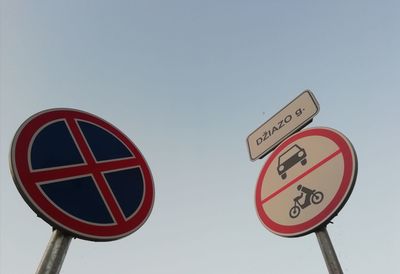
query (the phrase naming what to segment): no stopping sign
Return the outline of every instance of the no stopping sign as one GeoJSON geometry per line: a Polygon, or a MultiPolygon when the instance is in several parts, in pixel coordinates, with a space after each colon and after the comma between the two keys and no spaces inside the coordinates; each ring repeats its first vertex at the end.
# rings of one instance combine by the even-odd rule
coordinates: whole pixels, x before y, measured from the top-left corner
{"type": "Polygon", "coordinates": [[[149,167],[139,150],[130,139],[114,126],[102,119],[86,112],[72,109],[49,109],[36,114],[26,120],[16,133],[11,147],[11,170],[16,185],[20,193],[28,204],[37,214],[51,225],[72,235],[86,239],[100,241],[114,240],[125,236],[135,231],[146,221],[152,209],[154,198],[154,189],[152,176],[149,167]]]}
{"type": "Polygon", "coordinates": [[[351,193],[356,179],[357,169],[357,160],[355,151],[349,140],[338,131],[328,128],[312,128],[300,132],[292,136],[278,146],[268,159],[261,172],[257,182],[255,199],[258,216],[264,225],[275,234],[288,237],[299,236],[310,233],[333,218],[344,205],[351,193]]]}

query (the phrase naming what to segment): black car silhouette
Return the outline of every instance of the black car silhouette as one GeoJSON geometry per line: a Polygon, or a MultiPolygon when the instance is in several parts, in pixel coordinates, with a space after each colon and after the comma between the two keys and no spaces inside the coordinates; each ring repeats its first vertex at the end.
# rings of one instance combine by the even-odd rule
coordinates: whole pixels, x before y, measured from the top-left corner
{"type": "Polygon", "coordinates": [[[299,162],[304,166],[307,162],[306,155],[307,157],[306,151],[302,148],[295,144],[287,150],[281,155],[279,157],[277,170],[282,179],[285,179],[287,176],[286,172],[292,167],[299,162]]]}

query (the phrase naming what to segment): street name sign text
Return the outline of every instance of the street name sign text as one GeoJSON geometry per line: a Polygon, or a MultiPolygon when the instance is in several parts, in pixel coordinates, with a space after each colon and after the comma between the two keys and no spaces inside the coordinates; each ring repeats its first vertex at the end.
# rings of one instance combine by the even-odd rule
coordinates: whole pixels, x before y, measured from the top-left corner
{"type": "Polygon", "coordinates": [[[316,116],[319,111],[319,105],[315,97],[311,91],[307,90],[303,92],[291,102],[249,135],[247,141],[250,157],[253,161],[263,157],[270,152],[285,139],[305,126],[316,116]]]}

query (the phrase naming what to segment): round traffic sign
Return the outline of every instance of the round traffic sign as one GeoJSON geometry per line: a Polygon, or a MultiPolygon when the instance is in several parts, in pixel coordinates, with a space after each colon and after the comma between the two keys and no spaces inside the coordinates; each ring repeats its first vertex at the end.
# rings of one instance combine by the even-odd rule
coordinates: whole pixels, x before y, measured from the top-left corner
{"type": "Polygon", "coordinates": [[[277,147],[266,162],[260,174],[257,182],[255,199],[258,216],[264,225],[272,232],[282,236],[291,237],[305,235],[315,230],[320,226],[330,221],[342,208],[350,195],[356,179],[357,169],[357,160],[355,151],[349,140],[342,134],[335,130],[327,128],[311,128],[293,135],[277,147]]]}
{"type": "Polygon", "coordinates": [[[16,185],[20,193],[31,208],[42,218],[51,225],[76,237],[90,240],[101,241],[114,240],[128,235],[140,227],[147,219],[152,209],[154,198],[154,189],[152,176],[148,165],[140,152],[131,140],[115,127],[101,118],[82,111],[71,109],[51,109],[43,111],[32,116],[21,125],[13,139],[11,150],[11,171],[16,185]]]}

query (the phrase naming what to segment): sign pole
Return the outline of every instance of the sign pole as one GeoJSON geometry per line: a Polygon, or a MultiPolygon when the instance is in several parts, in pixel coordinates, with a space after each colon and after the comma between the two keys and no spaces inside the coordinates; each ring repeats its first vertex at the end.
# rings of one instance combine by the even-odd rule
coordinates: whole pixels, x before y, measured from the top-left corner
{"type": "Polygon", "coordinates": [[[51,237],[44,254],[40,263],[37,270],[36,274],[57,274],[59,273],[70,243],[72,238],[71,236],[67,235],[60,231],[56,229],[54,229],[51,237]]]}
{"type": "Polygon", "coordinates": [[[326,227],[327,226],[324,226],[315,232],[322,252],[324,258],[329,272],[331,274],[343,274],[343,272],[336,254],[328,233],[326,227]]]}

